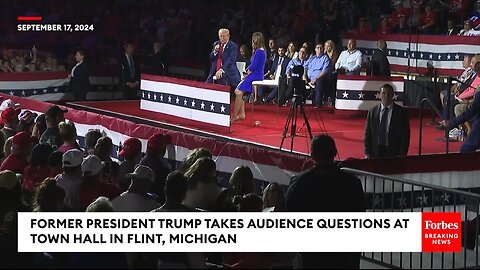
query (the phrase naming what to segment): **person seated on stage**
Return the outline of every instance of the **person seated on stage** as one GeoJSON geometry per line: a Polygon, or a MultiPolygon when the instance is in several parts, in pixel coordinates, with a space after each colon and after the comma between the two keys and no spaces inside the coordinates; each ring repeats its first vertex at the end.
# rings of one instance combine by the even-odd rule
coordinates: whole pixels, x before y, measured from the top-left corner
{"type": "MultiPolygon", "coordinates": [[[[450,90],[450,104],[451,105],[447,106],[448,100],[448,90],[441,91],[440,96],[440,101],[442,102],[443,110],[442,116],[442,120],[447,120],[453,116],[452,109],[460,102],[455,98],[465,91],[473,80],[476,75],[473,68],[476,62],[480,60],[480,54],[478,58],[468,54],[467,53],[464,57],[463,62],[464,72],[456,79],[460,82],[453,84],[450,90]],[[472,64],[473,60],[475,63],[472,64]]],[[[443,125],[442,126],[440,122],[436,127],[438,129],[442,129],[443,125]]]]}
{"type": "MultiPolygon", "coordinates": [[[[235,103],[233,113],[231,117],[231,122],[241,119],[246,119],[245,110],[245,101],[243,100],[243,96],[248,93],[252,93],[253,89],[252,82],[255,81],[261,81],[263,80],[265,61],[266,63],[266,57],[265,44],[263,34],[259,32],[252,33],[252,44],[254,55],[252,61],[245,74],[245,78],[239,83],[235,92],[235,103]]],[[[254,98],[253,102],[257,102],[257,94],[258,93],[254,92],[254,98]]]]}
{"type": "Polygon", "coordinates": [[[380,93],[381,103],[368,111],[364,137],[365,157],[370,158],[399,157],[403,157],[407,155],[410,141],[410,130],[408,113],[405,108],[394,103],[394,90],[392,85],[388,84],[384,84],[381,88],[380,93]]]}
{"type": "Polygon", "coordinates": [[[278,72],[280,72],[279,83],[279,87],[274,87],[268,97],[262,101],[267,102],[275,101],[278,96],[279,88],[283,88],[280,92],[284,93],[286,86],[286,70],[291,59],[285,55],[286,51],[285,47],[279,45],[278,52],[278,57],[274,61],[271,68],[270,72],[269,79],[274,80],[278,72]]]}
{"type": "Polygon", "coordinates": [[[243,44],[242,44],[239,49],[239,53],[238,55],[237,62],[242,62],[246,63],[246,67],[248,67],[250,64],[250,53],[248,53],[248,50],[247,45],[243,44]]]}
{"type": "MultiPolygon", "coordinates": [[[[475,75],[473,80],[469,81],[470,85],[467,85],[467,89],[457,96],[455,97],[456,103],[454,109],[454,113],[455,117],[460,116],[470,105],[473,101],[474,96],[477,91],[479,91],[480,83],[480,59],[475,55],[474,57],[476,62],[474,68],[475,75]]],[[[465,121],[465,125],[467,132],[471,132],[471,125],[469,121],[465,121]]]]}
{"type": "Polygon", "coordinates": [[[470,36],[472,31],[473,31],[472,23],[468,20],[464,22],[464,28],[461,30],[460,31],[458,35],[461,36],[470,36]]]}
{"type": "Polygon", "coordinates": [[[362,53],[356,49],[356,39],[349,39],[347,45],[347,50],[343,51],[340,55],[338,60],[335,66],[336,71],[340,74],[351,75],[359,75],[362,63],[362,53]]]}
{"type": "Polygon", "coordinates": [[[328,86],[331,72],[330,70],[331,64],[329,57],[324,53],[323,43],[317,43],[315,47],[315,55],[309,58],[305,64],[305,72],[307,76],[307,80],[310,85],[315,89],[314,93],[315,93],[314,107],[318,108],[322,106],[326,88],[328,86]]]}
{"type": "MultiPolygon", "coordinates": [[[[286,101],[291,99],[293,96],[293,89],[291,86],[292,69],[296,66],[304,66],[306,62],[307,51],[305,47],[300,48],[300,49],[298,53],[298,57],[291,60],[290,61],[286,69],[287,85],[285,93],[280,92],[279,106],[284,105],[286,105],[286,101]]],[[[306,81],[306,75],[304,74],[300,76],[306,81]]]]}
{"type": "Polygon", "coordinates": [[[445,35],[447,36],[451,36],[458,35],[458,31],[455,27],[455,24],[453,20],[451,19],[447,21],[447,30],[445,31],[445,35]]]}
{"type": "Polygon", "coordinates": [[[390,64],[387,57],[387,51],[386,53],[387,46],[386,42],[383,40],[378,40],[377,43],[377,48],[379,48],[375,50],[373,54],[367,70],[367,75],[376,76],[386,76],[390,77],[391,75],[390,68],[390,64]]]}
{"type": "Polygon", "coordinates": [[[296,50],[296,46],[294,42],[290,42],[288,45],[287,49],[286,56],[293,60],[294,59],[298,57],[298,52],[296,50]]]}

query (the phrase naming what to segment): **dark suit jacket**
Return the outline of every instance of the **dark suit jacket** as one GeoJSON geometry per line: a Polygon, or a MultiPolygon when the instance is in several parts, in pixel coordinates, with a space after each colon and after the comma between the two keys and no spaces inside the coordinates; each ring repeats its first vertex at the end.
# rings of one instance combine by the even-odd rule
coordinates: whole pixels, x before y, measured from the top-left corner
{"type": "MultiPolygon", "coordinates": [[[[289,212],[366,212],[366,207],[365,196],[361,182],[359,179],[347,173],[343,172],[335,165],[317,164],[312,168],[301,173],[292,179],[286,194],[286,204],[289,212]]],[[[339,268],[346,269],[359,268],[360,253],[302,253],[303,265],[305,269],[318,268],[339,268]]]]}
{"type": "MultiPolygon", "coordinates": [[[[231,39],[225,46],[223,51],[222,58],[222,68],[225,72],[223,75],[224,79],[228,82],[229,85],[236,87],[240,81],[240,73],[237,68],[236,63],[238,51],[238,45],[234,43],[231,39]]],[[[214,54],[214,48],[221,42],[219,41],[214,42],[212,50],[210,54],[210,61],[211,65],[209,75],[206,82],[213,83],[213,77],[216,72],[217,59],[220,53],[214,54]]]]}
{"type": "Polygon", "coordinates": [[[76,100],[84,100],[88,91],[90,91],[89,73],[89,69],[87,63],[83,62],[75,68],[73,75],[70,80],[69,84],[72,91],[76,100]]]}
{"type": "Polygon", "coordinates": [[[148,67],[148,72],[155,75],[165,75],[166,70],[165,64],[163,58],[164,58],[160,51],[149,56],[148,57],[145,61],[148,67]]]}
{"type": "Polygon", "coordinates": [[[126,55],[123,53],[120,58],[119,63],[121,64],[120,66],[122,77],[119,79],[122,80],[122,85],[124,85],[128,82],[133,82],[138,81],[140,84],[140,72],[139,63],[137,59],[133,56],[132,55],[135,71],[134,69],[133,80],[132,77],[132,72],[130,69],[128,61],[126,55]]]}
{"type": "MultiPolygon", "coordinates": [[[[286,78],[286,69],[291,59],[289,57],[285,56],[284,57],[281,67],[281,73],[280,78],[286,78]]],[[[270,70],[270,74],[275,75],[278,65],[280,58],[281,57],[277,56],[274,61],[270,70]]]]}
{"type": "MultiPolygon", "coordinates": [[[[409,118],[406,109],[394,103],[393,109],[390,121],[388,136],[388,146],[386,156],[390,157],[401,156],[406,156],[409,148],[410,135],[409,118]]],[[[368,111],[364,140],[365,154],[374,157],[378,157],[379,153],[378,140],[379,136],[378,132],[380,121],[380,117],[381,103],[368,111]]]]}
{"type": "Polygon", "coordinates": [[[386,55],[385,52],[379,49],[376,49],[371,59],[370,64],[367,70],[367,75],[378,76],[389,76],[391,75],[390,70],[390,64],[386,55]]]}
{"type": "Polygon", "coordinates": [[[450,31],[448,28],[445,32],[446,37],[447,36],[454,36],[458,35],[459,31],[455,28],[454,27],[450,33],[450,31]]]}

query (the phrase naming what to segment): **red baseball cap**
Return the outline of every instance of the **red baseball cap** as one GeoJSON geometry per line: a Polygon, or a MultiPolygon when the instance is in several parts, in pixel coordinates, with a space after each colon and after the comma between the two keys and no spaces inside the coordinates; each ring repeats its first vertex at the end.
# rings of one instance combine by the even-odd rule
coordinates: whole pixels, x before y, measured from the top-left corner
{"type": "Polygon", "coordinates": [[[16,110],[10,107],[6,107],[1,113],[1,118],[7,120],[13,120],[17,115],[16,110]]]}
{"type": "Polygon", "coordinates": [[[141,153],[142,145],[140,140],[136,138],[129,138],[124,141],[123,147],[121,151],[119,152],[119,156],[124,157],[131,157],[136,155],[139,153],[141,153]]]}
{"type": "Polygon", "coordinates": [[[24,131],[23,131],[14,135],[12,141],[12,146],[18,148],[22,148],[32,143],[36,143],[36,138],[31,136],[30,134],[24,131]]]}
{"type": "Polygon", "coordinates": [[[166,147],[166,145],[170,143],[170,138],[168,135],[160,134],[162,133],[158,133],[153,135],[148,139],[147,148],[149,150],[155,151],[159,151],[164,150],[162,149],[166,147]]]}

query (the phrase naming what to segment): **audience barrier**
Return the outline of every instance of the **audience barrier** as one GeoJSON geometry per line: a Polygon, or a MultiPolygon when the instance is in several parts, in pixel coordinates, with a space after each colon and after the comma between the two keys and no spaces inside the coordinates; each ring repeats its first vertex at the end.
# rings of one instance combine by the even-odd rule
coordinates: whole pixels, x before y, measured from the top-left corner
{"type": "Polygon", "coordinates": [[[404,85],[404,79],[400,77],[385,77],[365,76],[343,75],[339,75],[337,79],[337,86],[335,108],[339,110],[352,110],[365,111],[370,109],[379,104],[380,98],[380,94],[379,90],[381,86],[388,83],[392,85],[394,89],[394,100],[398,105],[403,105],[404,85]]]}
{"type": "Polygon", "coordinates": [[[391,68],[392,72],[407,72],[419,74],[428,74],[427,63],[431,63],[437,71],[438,75],[445,76],[457,76],[461,74],[463,70],[462,62],[464,54],[475,54],[480,52],[480,38],[473,36],[446,36],[424,35],[401,35],[397,34],[387,35],[364,35],[358,36],[354,34],[345,34],[343,37],[343,46],[345,49],[348,39],[357,39],[357,48],[364,54],[364,61],[371,57],[374,51],[377,47],[376,42],[379,38],[386,41],[388,47],[386,52],[391,68]]]}
{"type": "Polygon", "coordinates": [[[155,113],[162,114],[166,120],[178,124],[184,124],[196,127],[208,127],[213,130],[229,131],[230,125],[230,88],[223,85],[210,84],[173,78],[146,74],[142,74],[141,81],[141,97],[140,108],[155,113]]]}
{"type": "Polygon", "coordinates": [[[450,188],[392,177],[348,168],[342,168],[345,172],[353,174],[360,178],[366,194],[367,204],[367,211],[372,212],[460,212],[463,220],[471,220],[468,222],[464,222],[461,237],[464,244],[461,252],[453,253],[430,253],[368,252],[363,253],[363,258],[390,268],[427,269],[462,269],[469,268],[478,269],[480,265],[478,259],[478,243],[477,239],[479,232],[479,219],[475,218],[479,216],[480,195],[450,188]]]}

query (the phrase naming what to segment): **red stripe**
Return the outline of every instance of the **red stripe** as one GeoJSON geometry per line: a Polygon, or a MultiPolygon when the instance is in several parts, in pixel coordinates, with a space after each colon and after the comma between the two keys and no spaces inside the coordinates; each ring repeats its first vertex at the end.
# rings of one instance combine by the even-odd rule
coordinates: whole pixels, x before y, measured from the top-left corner
{"type": "Polygon", "coordinates": [[[404,81],[404,78],[400,77],[392,77],[372,76],[352,75],[338,75],[337,81],[338,80],[346,80],[365,81],[400,81],[400,82],[404,81]]]}
{"type": "Polygon", "coordinates": [[[168,123],[170,123],[176,125],[184,125],[188,127],[198,128],[200,130],[207,130],[223,132],[229,132],[230,128],[228,127],[206,123],[174,116],[158,112],[154,112],[148,111],[154,114],[160,116],[161,116],[163,122],[168,123]]]}
{"type": "MultiPolygon", "coordinates": [[[[459,69],[448,69],[439,68],[435,69],[437,70],[439,76],[459,76],[462,74],[463,70],[459,69]]],[[[411,66],[410,69],[410,73],[426,74],[429,70],[425,67],[419,67],[411,66]]],[[[404,72],[406,73],[408,69],[406,65],[402,65],[392,64],[390,66],[392,71],[399,72],[404,72]]]]}
{"type": "Polygon", "coordinates": [[[18,16],[17,19],[19,21],[41,21],[42,19],[42,17],[40,16],[18,16]]]}
{"type": "Polygon", "coordinates": [[[168,83],[177,84],[193,87],[211,90],[226,92],[230,92],[230,87],[223,85],[217,84],[213,84],[188,80],[186,80],[175,78],[160,76],[153,75],[149,74],[141,74],[141,79],[159,82],[164,82],[168,83]]]}
{"type": "Polygon", "coordinates": [[[420,43],[436,45],[457,45],[461,44],[470,45],[480,45],[480,38],[473,36],[448,36],[426,35],[412,35],[412,36],[400,34],[382,35],[369,34],[365,35],[363,33],[361,37],[354,34],[346,33],[343,38],[348,39],[352,38],[357,39],[357,42],[361,40],[372,41],[376,41],[381,38],[388,42],[391,41],[398,42],[402,42],[409,43],[407,42],[416,43],[420,43]]]}
{"type": "Polygon", "coordinates": [[[68,74],[68,72],[67,72],[61,71],[63,72],[22,72],[4,73],[0,73],[0,81],[29,81],[46,80],[63,79],[67,78],[68,74]]]}

